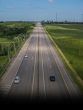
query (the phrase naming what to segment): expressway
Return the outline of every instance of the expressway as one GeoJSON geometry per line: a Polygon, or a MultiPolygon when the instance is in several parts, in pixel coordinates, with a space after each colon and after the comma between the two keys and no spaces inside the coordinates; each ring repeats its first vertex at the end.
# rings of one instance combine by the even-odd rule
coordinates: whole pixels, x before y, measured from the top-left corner
{"type": "MultiPolygon", "coordinates": [[[[71,78],[68,71],[66,69],[62,61],[57,53],[56,48],[55,50],[47,35],[44,29],[40,23],[38,23],[34,29],[29,40],[29,42],[27,42],[27,46],[28,45],[26,50],[24,53],[22,61],[18,69],[18,70],[12,79],[11,87],[10,87],[7,95],[9,96],[7,97],[24,97],[32,99],[36,97],[41,98],[46,98],[44,99],[51,98],[55,98],[57,99],[65,97],[66,98],[79,97],[80,93],[80,92],[77,86],[71,78]],[[14,83],[14,80],[16,76],[19,76],[20,78],[20,82],[17,84],[14,83]],[[55,81],[50,81],[50,76],[53,75],[55,76],[55,81]]],[[[15,72],[11,73],[14,74],[14,73],[15,72]]],[[[16,61],[15,63],[17,63],[16,61]]]]}

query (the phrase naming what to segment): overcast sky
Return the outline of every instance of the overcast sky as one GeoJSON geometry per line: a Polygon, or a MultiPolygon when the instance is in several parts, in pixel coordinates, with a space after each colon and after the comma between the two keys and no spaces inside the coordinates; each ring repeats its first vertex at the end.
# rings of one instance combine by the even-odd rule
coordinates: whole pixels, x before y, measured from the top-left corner
{"type": "Polygon", "coordinates": [[[83,17],[83,0],[0,0],[0,21],[15,20],[56,20],[56,13],[57,15],[57,19],[61,21],[62,20],[78,21],[82,21],[83,17]]]}

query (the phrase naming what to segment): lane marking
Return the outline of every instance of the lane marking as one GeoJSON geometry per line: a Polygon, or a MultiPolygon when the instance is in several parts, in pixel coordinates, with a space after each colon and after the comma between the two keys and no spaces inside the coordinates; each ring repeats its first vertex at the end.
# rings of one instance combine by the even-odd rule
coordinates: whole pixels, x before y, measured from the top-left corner
{"type": "Polygon", "coordinates": [[[45,75],[44,70],[44,68],[43,63],[44,65],[43,58],[42,51],[41,49],[41,53],[42,65],[42,69],[43,75],[43,79],[44,91],[46,97],[46,91],[45,82],[45,78],[44,73],[45,75]]]}
{"type": "MultiPolygon", "coordinates": [[[[37,43],[36,43],[36,47],[35,56],[35,60],[34,67],[33,76],[32,87],[31,91],[32,89],[31,94],[31,98],[33,95],[33,91],[34,85],[35,73],[36,67],[36,63],[37,59],[36,61],[37,57],[36,55],[37,51],[37,43]]],[[[36,42],[39,42],[38,41],[38,36],[37,34],[37,38],[36,42]]]]}
{"type": "MultiPolygon", "coordinates": [[[[45,97],[46,97],[46,90],[45,87],[46,89],[45,85],[45,81],[44,70],[43,63],[44,65],[43,60],[42,49],[41,40],[40,42],[40,52],[41,58],[42,62],[41,60],[42,65],[42,69],[43,77],[43,84],[45,97]]],[[[40,36],[38,37],[43,37],[41,36],[42,30],[42,28],[40,26],[39,28],[40,34],[39,32],[40,36]]]]}

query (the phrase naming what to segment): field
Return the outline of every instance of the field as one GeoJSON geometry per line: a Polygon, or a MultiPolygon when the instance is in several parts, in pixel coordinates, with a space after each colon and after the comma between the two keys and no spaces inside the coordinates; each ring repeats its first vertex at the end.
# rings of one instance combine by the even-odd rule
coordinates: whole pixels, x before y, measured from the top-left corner
{"type": "Polygon", "coordinates": [[[26,40],[29,36],[32,31],[32,30],[34,26],[34,24],[29,22],[1,22],[0,25],[0,75],[1,77],[3,73],[4,73],[7,66],[10,62],[12,58],[16,55],[26,40]]]}
{"type": "Polygon", "coordinates": [[[62,51],[69,62],[76,71],[79,76],[80,76],[81,80],[83,80],[83,24],[49,24],[45,25],[45,27],[48,32],[51,36],[52,38],[62,51]]]}

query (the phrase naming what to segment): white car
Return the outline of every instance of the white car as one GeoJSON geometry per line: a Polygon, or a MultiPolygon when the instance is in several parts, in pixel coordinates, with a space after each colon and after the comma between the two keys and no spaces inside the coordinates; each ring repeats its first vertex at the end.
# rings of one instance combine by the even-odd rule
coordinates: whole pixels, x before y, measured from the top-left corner
{"type": "Polygon", "coordinates": [[[20,77],[18,76],[16,76],[14,82],[16,84],[18,84],[20,81],[20,77]]]}
{"type": "Polygon", "coordinates": [[[27,54],[26,56],[25,54],[25,58],[28,58],[27,54]]]}

